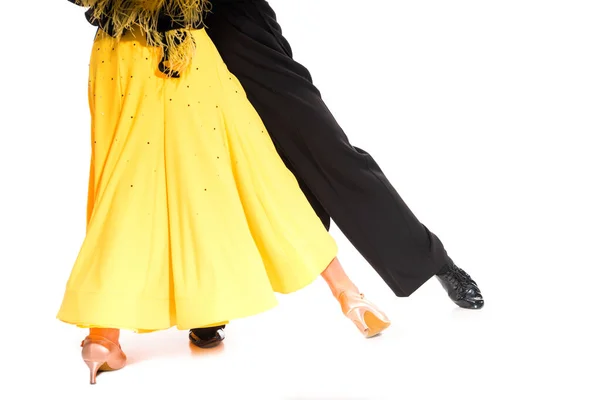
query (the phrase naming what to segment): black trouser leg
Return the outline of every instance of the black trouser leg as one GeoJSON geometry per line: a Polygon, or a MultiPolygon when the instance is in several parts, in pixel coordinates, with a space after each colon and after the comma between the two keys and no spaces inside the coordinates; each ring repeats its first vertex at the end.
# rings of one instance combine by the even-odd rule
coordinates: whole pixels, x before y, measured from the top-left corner
{"type": "Polygon", "coordinates": [[[397,296],[408,296],[451,261],[439,239],[421,224],[394,189],[372,157],[365,151],[352,146],[322,100],[319,92],[312,83],[308,70],[292,59],[291,49],[281,32],[273,11],[265,1],[237,1],[225,3],[214,2],[213,12],[206,20],[208,32],[229,69],[241,81],[249,99],[263,120],[280,154],[297,179],[321,219],[328,223],[327,213],[357,249],[385,281],[397,296]]]}

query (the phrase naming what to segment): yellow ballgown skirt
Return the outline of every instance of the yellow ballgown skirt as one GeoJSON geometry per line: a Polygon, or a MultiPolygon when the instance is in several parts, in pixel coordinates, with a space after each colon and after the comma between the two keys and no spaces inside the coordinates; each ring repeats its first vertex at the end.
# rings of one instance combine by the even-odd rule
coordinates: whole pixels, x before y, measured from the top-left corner
{"type": "Polygon", "coordinates": [[[163,53],[159,48],[148,46],[143,35],[130,33],[118,42],[100,31],[96,37],[90,61],[89,99],[92,121],[92,155],[89,188],[86,236],[68,281],[58,319],[82,327],[118,328],[144,332],[171,328],[187,329],[213,325],[263,312],[276,305],[275,292],[290,293],[310,284],[336,256],[337,247],[306,200],[294,177],[283,164],[259,116],[249,102],[241,85],[229,71],[204,30],[193,31],[196,47],[192,67],[178,79],[165,77],[156,69],[163,53]]]}

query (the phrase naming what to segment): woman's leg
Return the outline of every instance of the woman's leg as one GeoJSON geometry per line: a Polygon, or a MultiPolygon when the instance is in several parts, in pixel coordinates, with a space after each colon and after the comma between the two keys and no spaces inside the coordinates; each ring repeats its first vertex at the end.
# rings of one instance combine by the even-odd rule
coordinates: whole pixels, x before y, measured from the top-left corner
{"type": "Polygon", "coordinates": [[[116,344],[119,342],[120,333],[120,329],[104,328],[91,328],[90,331],[90,336],[98,336],[107,339],[112,342],[116,344]]]}
{"type": "Polygon", "coordinates": [[[321,275],[328,285],[333,295],[337,299],[344,292],[360,293],[357,287],[346,274],[337,256],[321,274],[321,275]]]}

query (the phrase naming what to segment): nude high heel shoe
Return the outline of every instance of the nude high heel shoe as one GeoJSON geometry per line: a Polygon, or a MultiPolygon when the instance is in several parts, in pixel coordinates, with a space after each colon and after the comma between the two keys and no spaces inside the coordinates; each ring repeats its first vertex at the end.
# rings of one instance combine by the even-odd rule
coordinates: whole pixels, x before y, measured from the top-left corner
{"type": "Polygon", "coordinates": [[[372,303],[365,299],[363,294],[348,292],[343,292],[337,297],[343,313],[352,321],[366,338],[369,338],[377,335],[390,326],[391,322],[385,314],[372,303]]]}
{"type": "Polygon", "coordinates": [[[121,369],[126,365],[126,357],[119,345],[103,337],[90,335],[86,337],[82,343],[82,356],[83,360],[90,369],[90,384],[95,384],[98,371],[109,371],[121,369]]]}

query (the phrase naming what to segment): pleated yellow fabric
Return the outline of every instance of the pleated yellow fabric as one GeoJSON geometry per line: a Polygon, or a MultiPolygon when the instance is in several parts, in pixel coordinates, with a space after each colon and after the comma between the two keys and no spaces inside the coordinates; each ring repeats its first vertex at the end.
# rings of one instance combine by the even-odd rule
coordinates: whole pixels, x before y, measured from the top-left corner
{"type": "Polygon", "coordinates": [[[87,233],[71,274],[58,316],[60,320],[83,327],[102,327],[128,329],[143,332],[177,327],[183,329],[207,326],[260,313],[277,305],[274,292],[291,293],[311,283],[336,256],[337,246],[311,208],[294,178],[281,161],[260,118],[252,107],[237,79],[230,73],[204,30],[193,31],[197,49],[190,68],[179,79],[167,78],[156,70],[162,51],[145,43],[144,35],[130,33],[118,42],[101,32],[96,37],[90,63],[89,98],[92,120],[92,157],[89,189],[87,233]]]}

